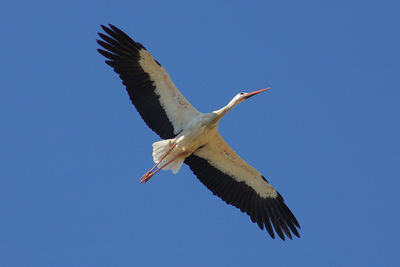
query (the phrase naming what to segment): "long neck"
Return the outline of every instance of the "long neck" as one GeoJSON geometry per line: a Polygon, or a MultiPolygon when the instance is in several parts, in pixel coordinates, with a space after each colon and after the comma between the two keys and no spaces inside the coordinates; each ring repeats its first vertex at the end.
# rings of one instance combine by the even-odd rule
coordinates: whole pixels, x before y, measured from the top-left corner
{"type": "Polygon", "coordinates": [[[240,102],[236,101],[234,100],[236,99],[232,99],[227,105],[220,109],[212,112],[215,114],[216,114],[215,122],[218,122],[221,118],[235,106],[240,102]]]}

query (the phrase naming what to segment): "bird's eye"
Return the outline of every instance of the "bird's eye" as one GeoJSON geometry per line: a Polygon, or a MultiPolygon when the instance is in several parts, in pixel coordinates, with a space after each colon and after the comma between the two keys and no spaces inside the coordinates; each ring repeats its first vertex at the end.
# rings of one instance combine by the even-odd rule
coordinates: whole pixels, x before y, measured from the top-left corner
{"type": "Polygon", "coordinates": [[[242,95],[246,94],[243,92],[238,93],[241,95],[242,95]]]}

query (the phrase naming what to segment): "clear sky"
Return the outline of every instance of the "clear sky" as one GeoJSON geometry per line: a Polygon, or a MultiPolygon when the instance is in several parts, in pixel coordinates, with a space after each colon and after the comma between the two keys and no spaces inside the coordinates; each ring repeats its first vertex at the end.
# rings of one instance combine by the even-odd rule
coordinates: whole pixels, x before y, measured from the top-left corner
{"type": "Polygon", "coordinates": [[[0,266],[400,266],[399,253],[400,124],[399,1],[217,1],[7,1],[1,7],[0,175],[0,266]],[[237,92],[272,87],[269,91],[240,104],[221,121],[220,132],[237,153],[259,170],[281,193],[301,224],[301,238],[291,241],[273,240],[237,209],[227,205],[206,189],[185,165],[178,175],[162,171],[144,185],[139,183],[140,177],[153,165],[151,144],[160,138],[147,128],[132,105],[118,77],[97,52],[96,36],[101,24],[115,24],[143,44],[166,69],[179,89],[200,111],[207,112],[223,107],[237,92]]]}

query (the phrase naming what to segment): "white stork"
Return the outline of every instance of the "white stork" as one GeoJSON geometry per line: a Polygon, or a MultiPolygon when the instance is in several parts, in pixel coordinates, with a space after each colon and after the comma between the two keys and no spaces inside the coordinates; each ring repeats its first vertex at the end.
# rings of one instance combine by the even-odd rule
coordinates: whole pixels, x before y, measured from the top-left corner
{"type": "Polygon", "coordinates": [[[282,197],[257,170],[240,158],[221,137],[218,131],[218,123],[221,118],[236,105],[253,96],[268,89],[263,89],[249,93],[239,93],[224,107],[210,113],[202,113],[193,107],[177,89],[166,71],[140,43],[134,41],[125,33],[113,25],[106,27],[101,25],[106,34],[98,33],[103,40],[96,41],[104,50],[98,48],[98,52],[109,60],[104,61],[112,67],[122,80],[132,102],[148,126],[164,140],[153,143],[153,159],[156,165],[142,177],[141,182],[147,182],[157,171],[171,169],[174,174],[178,172],[184,161],[205,186],[228,204],[233,205],[249,215],[252,221],[258,224],[261,230],[265,227],[271,237],[275,238],[273,227],[281,239],[285,240],[285,235],[292,240],[292,234],[300,237],[296,227],[300,229],[299,223],[284,202],[282,197]]]}

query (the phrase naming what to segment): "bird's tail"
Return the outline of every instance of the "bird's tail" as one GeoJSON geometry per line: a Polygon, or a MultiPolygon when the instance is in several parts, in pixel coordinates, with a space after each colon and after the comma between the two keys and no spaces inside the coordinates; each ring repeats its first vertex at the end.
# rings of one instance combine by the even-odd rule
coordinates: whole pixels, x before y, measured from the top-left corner
{"type": "MultiPolygon", "coordinates": [[[[175,150],[175,147],[162,161],[162,163],[160,163],[159,168],[161,168],[164,170],[171,170],[175,174],[179,171],[183,163],[185,158],[184,156],[178,157],[177,156],[180,152],[175,150]],[[174,160],[171,162],[169,161],[174,160]]],[[[169,150],[173,144],[173,140],[171,139],[166,139],[168,140],[163,140],[153,143],[153,151],[152,155],[153,157],[153,161],[156,163],[160,162],[161,160],[169,150]]]]}

